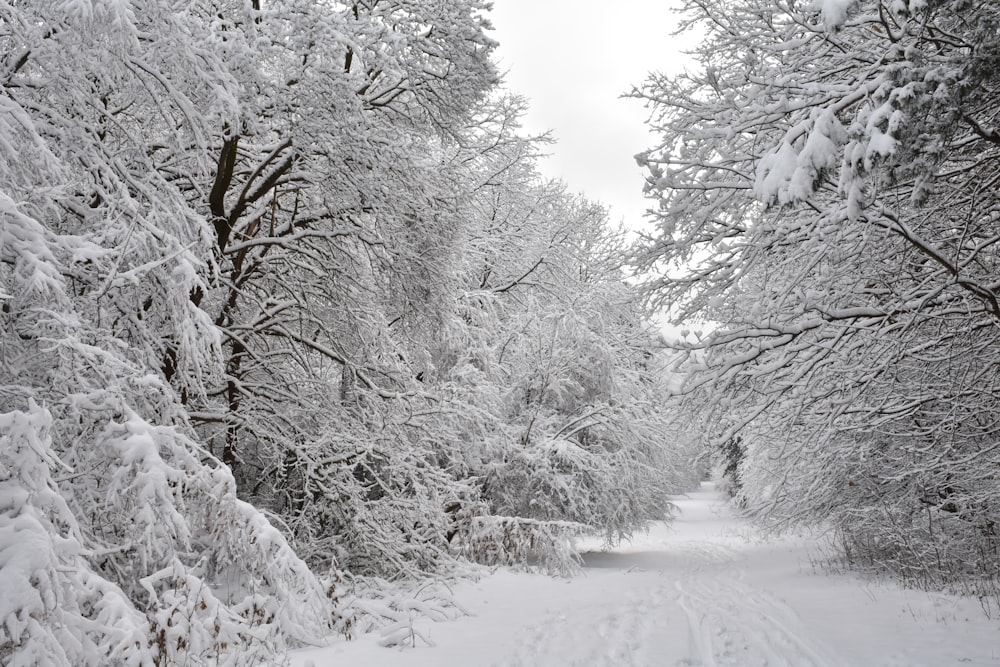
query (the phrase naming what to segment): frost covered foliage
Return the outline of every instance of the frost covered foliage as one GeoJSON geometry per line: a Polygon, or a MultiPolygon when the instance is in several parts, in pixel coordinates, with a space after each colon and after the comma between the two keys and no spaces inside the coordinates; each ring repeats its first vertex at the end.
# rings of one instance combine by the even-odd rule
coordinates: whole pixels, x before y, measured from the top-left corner
{"type": "Polygon", "coordinates": [[[559,186],[535,182],[508,147],[481,156],[488,182],[469,189],[476,194],[468,203],[483,227],[471,230],[463,271],[464,290],[456,304],[457,315],[433,352],[434,372],[451,394],[452,405],[468,400],[477,412],[465,411],[452,426],[462,446],[455,458],[484,507],[459,504],[458,515],[474,517],[473,526],[460,527],[454,541],[462,551],[488,563],[519,559],[525,541],[530,547],[525,555],[561,567],[572,565],[560,542],[584,525],[603,534],[612,542],[669,513],[668,495],[686,490],[693,467],[688,451],[672,439],[661,405],[666,391],[652,352],[656,347],[634,291],[623,283],[623,244],[620,236],[606,227],[604,210],[565,194],[559,186]]]}
{"type": "MultiPolygon", "coordinates": [[[[455,570],[465,558],[493,564],[538,562],[557,571],[575,566],[570,538],[585,527],[615,538],[664,515],[667,495],[683,485],[685,461],[664,433],[658,402],[663,389],[649,360],[652,345],[633,291],[621,281],[621,244],[607,229],[603,211],[566,194],[558,184],[542,184],[532,164],[536,143],[517,134],[519,99],[491,98],[454,129],[462,141],[437,140],[421,156],[389,146],[355,182],[372,186],[367,209],[351,211],[351,234],[330,235],[327,256],[341,271],[315,267],[327,280],[292,282],[302,259],[260,285],[267,287],[249,310],[256,328],[241,336],[235,401],[212,406],[233,422],[226,432],[208,422],[203,429],[228,443],[238,429],[233,461],[245,495],[279,513],[303,556],[322,568],[335,562],[355,574],[396,580],[455,570]],[[288,304],[305,289],[310,296],[302,305],[288,304]],[[405,186],[401,191],[381,190],[386,181],[405,186]],[[305,318],[310,339],[299,333],[305,318]]],[[[272,250],[270,263],[287,251],[272,250]]],[[[398,132],[413,132],[409,121],[398,132]]]]}
{"type": "Polygon", "coordinates": [[[484,1],[300,2],[44,1],[0,5],[0,659],[5,664],[248,664],[347,628],[337,602],[340,570],[397,581],[460,569],[469,558],[508,564],[536,558],[573,562],[569,536],[581,524],[619,536],[660,515],[680,467],[667,451],[656,412],[659,387],[646,363],[650,341],[619,270],[601,212],[540,181],[532,166],[538,143],[517,133],[520,101],[498,97],[484,1]]]}
{"type": "MultiPolygon", "coordinates": [[[[235,498],[231,476],[224,469],[211,469],[199,460],[197,447],[169,428],[156,428],[133,413],[126,423],[109,422],[89,452],[79,445],[66,452],[55,446],[53,437],[68,438],[67,427],[29,399],[29,411],[0,414],[0,500],[0,600],[0,613],[4,621],[0,635],[0,654],[8,665],[209,664],[234,664],[247,659],[273,655],[289,641],[317,643],[333,629],[338,618],[326,591],[280,535],[256,510],[235,498]]],[[[92,417],[101,413],[88,405],[92,417]]]]}
{"type": "Polygon", "coordinates": [[[775,524],[826,522],[838,529],[845,553],[855,565],[887,570],[921,585],[949,585],[995,597],[1000,569],[1000,483],[996,439],[1000,356],[997,233],[997,81],[1000,65],[995,36],[1000,17],[994,4],[965,2],[837,2],[811,3],[689,2],[689,19],[708,32],[697,72],[672,79],[653,76],[636,95],[649,100],[663,144],[640,157],[649,170],[648,192],[660,201],[657,236],[635,250],[638,264],[661,275],[648,286],[655,301],[675,305],[680,319],[701,318],[712,330],[678,366],[686,375],[687,405],[704,407],[699,417],[718,425],[712,436],[720,446],[739,436],[745,452],[738,467],[742,498],[751,510],[775,524]]]}
{"type": "Polygon", "coordinates": [[[194,57],[198,67],[185,66],[200,25],[190,17],[105,3],[73,5],[43,3],[0,7],[4,94],[0,99],[0,474],[2,493],[0,556],[0,659],[9,665],[234,664],[272,655],[290,642],[316,642],[333,630],[338,617],[325,588],[258,511],[237,499],[233,476],[193,439],[182,397],[202,393],[219,371],[219,335],[192,298],[213,274],[209,226],[177,185],[178,173],[155,163],[154,153],[202,142],[216,118],[196,100],[219,97],[227,82],[206,52],[194,57]],[[154,39],[136,17],[157,23],[154,39]]]}

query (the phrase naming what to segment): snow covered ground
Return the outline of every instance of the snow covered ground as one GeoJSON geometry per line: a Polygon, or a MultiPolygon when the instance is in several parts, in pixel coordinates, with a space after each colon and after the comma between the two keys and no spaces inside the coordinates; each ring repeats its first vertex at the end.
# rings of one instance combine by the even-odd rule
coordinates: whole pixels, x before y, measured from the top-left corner
{"type": "Polygon", "coordinates": [[[853,576],[818,573],[812,565],[815,546],[805,539],[753,541],[749,527],[731,513],[708,484],[699,491],[676,501],[682,513],[671,526],[661,524],[611,553],[589,553],[584,576],[566,579],[506,571],[457,587],[453,594],[472,615],[448,622],[417,621],[417,627],[435,646],[418,641],[415,649],[382,648],[376,635],[293,654],[294,667],[381,666],[419,667],[638,666],[735,666],[950,667],[1000,665],[1000,620],[986,618],[976,601],[901,589],[891,584],[865,582],[853,576]]]}

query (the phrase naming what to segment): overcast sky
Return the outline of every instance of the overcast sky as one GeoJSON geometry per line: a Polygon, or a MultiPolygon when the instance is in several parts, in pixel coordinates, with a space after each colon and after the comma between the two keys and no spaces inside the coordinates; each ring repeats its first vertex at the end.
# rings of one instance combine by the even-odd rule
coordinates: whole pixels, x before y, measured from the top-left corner
{"type": "Polygon", "coordinates": [[[541,165],[545,176],[562,178],[572,189],[611,207],[612,221],[624,220],[634,228],[649,205],[642,197],[643,174],[632,159],[635,154],[652,146],[656,139],[645,128],[646,113],[641,102],[619,97],[643,81],[649,71],[677,72],[683,67],[682,42],[673,36],[677,15],[670,9],[678,4],[670,0],[545,0],[495,0],[491,17],[495,30],[492,35],[500,44],[497,54],[502,70],[506,70],[508,88],[529,98],[531,106],[524,128],[532,133],[550,130],[558,143],[548,149],[553,155],[541,165]]]}

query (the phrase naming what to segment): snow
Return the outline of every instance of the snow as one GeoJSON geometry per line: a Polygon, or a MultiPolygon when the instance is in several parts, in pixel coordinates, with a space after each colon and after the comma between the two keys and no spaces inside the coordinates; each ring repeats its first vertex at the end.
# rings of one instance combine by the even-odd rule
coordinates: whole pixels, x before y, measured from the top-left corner
{"type": "Polygon", "coordinates": [[[815,191],[822,172],[834,170],[839,161],[840,149],[847,141],[847,134],[832,109],[817,109],[809,121],[793,128],[788,133],[785,139],[777,149],[765,155],[760,161],[756,176],[754,188],[755,195],[765,203],[779,202],[784,203],[807,200],[815,191]]]}
{"type": "Polygon", "coordinates": [[[735,516],[708,483],[701,490],[676,500],[682,514],[670,527],[662,523],[612,552],[588,552],[583,576],[567,579],[500,570],[480,580],[455,586],[453,593],[471,615],[442,623],[417,619],[413,627],[434,646],[416,637],[416,648],[382,648],[377,634],[292,653],[293,667],[322,667],[341,665],[432,667],[489,665],[499,667],[597,665],[743,666],[762,665],[869,667],[1000,665],[1000,620],[988,618],[975,600],[899,588],[895,584],[866,581],[852,575],[825,573],[814,567],[820,543],[808,537],[759,540],[747,524],[735,516]]]}
{"type": "Polygon", "coordinates": [[[845,22],[851,8],[856,4],[856,0],[815,0],[813,4],[813,9],[821,12],[824,25],[830,30],[834,30],[842,26],[845,22]]]}

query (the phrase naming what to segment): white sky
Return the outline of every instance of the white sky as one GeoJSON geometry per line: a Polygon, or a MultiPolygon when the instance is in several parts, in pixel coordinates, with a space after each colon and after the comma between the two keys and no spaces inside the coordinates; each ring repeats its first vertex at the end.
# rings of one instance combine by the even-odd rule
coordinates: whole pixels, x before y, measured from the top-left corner
{"type": "Polygon", "coordinates": [[[549,130],[558,143],[548,148],[552,156],[540,165],[544,175],[563,179],[573,190],[610,207],[613,223],[623,219],[630,228],[638,227],[650,203],[642,198],[643,174],[632,157],[657,141],[645,128],[646,113],[641,102],[619,97],[641,83],[650,71],[677,72],[686,60],[680,51],[690,47],[674,36],[677,0],[494,0],[492,37],[500,43],[497,55],[501,69],[507,71],[507,87],[529,99],[531,108],[523,126],[530,134],[549,130]]]}

